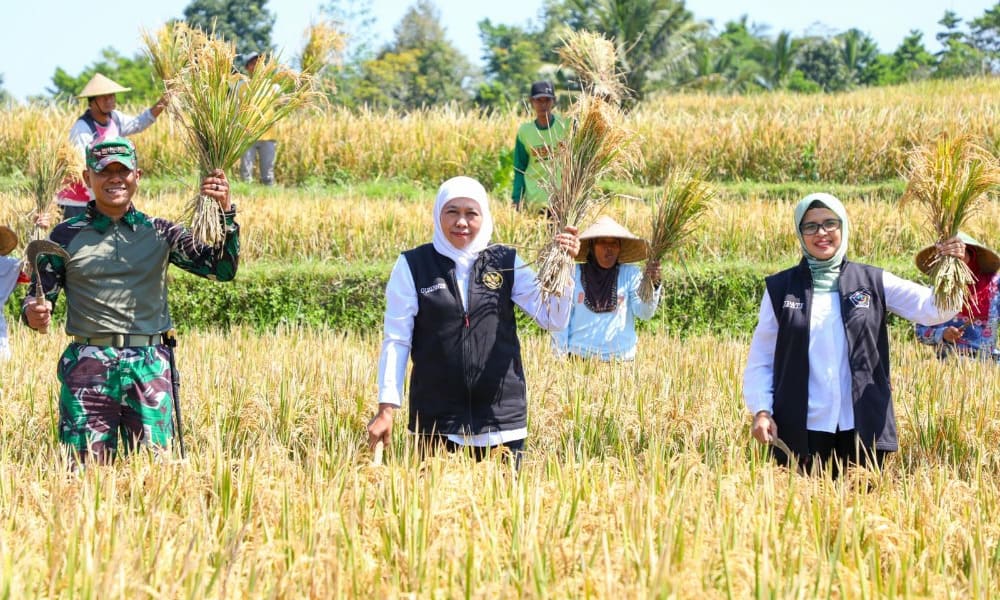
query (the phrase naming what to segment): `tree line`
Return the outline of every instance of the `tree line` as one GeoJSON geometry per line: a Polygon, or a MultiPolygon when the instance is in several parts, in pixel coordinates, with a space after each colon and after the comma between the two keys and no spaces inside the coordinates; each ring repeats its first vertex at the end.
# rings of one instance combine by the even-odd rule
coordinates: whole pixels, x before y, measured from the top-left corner
{"type": "MultiPolygon", "coordinates": [[[[634,103],[651,94],[693,90],[727,94],[784,90],[802,93],[840,92],[863,86],[880,86],[933,78],[955,78],[995,73],[1000,67],[1000,2],[967,21],[951,10],[945,10],[934,36],[942,48],[932,54],[921,31],[912,30],[892,52],[884,52],[871,37],[856,27],[842,32],[809,33],[800,37],[752,22],[749,15],[720,25],[696,19],[683,0],[544,0],[536,17],[525,25],[496,24],[487,19],[478,22],[482,67],[475,66],[448,38],[434,0],[415,0],[395,27],[393,40],[380,45],[375,42],[372,0],[329,0],[319,7],[322,15],[340,24],[348,43],[341,62],[326,70],[337,89],[330,101],[348,107],[405,110],[447,103],[504,110],[519,106],[531,81],[541,78],[553,79],[561,89],[575,89],[574,75],[559,68],[555,51],[567,30],[589,29],[612,38],[634,103]]],[[[192,0],[183,12],[187,23],[235,42],[240,53],[274,50],[271,38],[275,17],[266,0],[192,0]]],[[[160,95],[145,55],[125,56],[107,47],[96,61],[75,76],[57,67],[47,99],[72,97],[97,70],[134,89],[129,101],[150,102],[160,95]]]]}

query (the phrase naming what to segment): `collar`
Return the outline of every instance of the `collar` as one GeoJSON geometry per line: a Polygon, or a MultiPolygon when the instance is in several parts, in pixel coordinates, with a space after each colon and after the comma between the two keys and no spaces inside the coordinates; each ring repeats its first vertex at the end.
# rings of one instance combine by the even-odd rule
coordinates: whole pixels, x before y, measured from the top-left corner
{"type": "MultiPolygon", "coordinates": [[[[86,214],[91,226],[99,233],[103,234],[109,229],[114,222],[110,217],[99,211],[96,207],[96,202],[92,200],[88,203],[86,214]]],[[[138,226],[146,221],[144,215],[135,209],[134,204],[131,204],[120,220],[128,226],[134,232],[138,226]]]]}

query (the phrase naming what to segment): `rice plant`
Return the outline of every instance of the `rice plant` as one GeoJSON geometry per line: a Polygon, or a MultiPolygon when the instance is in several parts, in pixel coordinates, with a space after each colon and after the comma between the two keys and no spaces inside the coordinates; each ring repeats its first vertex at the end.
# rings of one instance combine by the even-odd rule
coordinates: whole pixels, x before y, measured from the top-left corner
{"type": "MultiPolygon", "coordinates": [[[[909,152],[904,174],[908,184],[902,201],[918,202],[924,209],[929,226],[939,242],[956,236],[977,212],[981,204],[1000,182],[1000,162],[990,153],[966,136],[941,135],[935,142],[915,148],[909,152]]],[[[961,257],[938,255],[931,260],[929,271],[934,283],[935,301],[944,310],[959,311],[967,301],[968,285],[974,282],[974,275],[961,257]]]]}
{"type": "MultiPolygon", "coordinates": [[[[287,115],[308,104],[317,97],[312,76],[304,73],[295,73],[283,67],[273,57],[265,56],[258,60],[254,74],[244,79],[234,78],[232,71],[236,53],[233,44],[213,38],[197,47],[191,47],[187,65],[173,81],[179,91],[177,113],[195,151],[202,177],[218,168],[227,172],[246,150],[270,128],[287,115]]],[[[213,199],[199,194],[191,201],[189,212],[192,231],[204,243],[216,246],[224,241],[224,223],[220,205],[213,199]]]]}
{"type": "MultiPolygon", "coordinates": [[[[677,170],[670,178],[661,192],[651,198],[651,233],[649,237],[649,260],[658,264],[667,253],[678,248],[693,233],[695,222],[708,208],[716,193],[699,175],[677,170]]],[[[654,291],[655,282],[648,267],[643,274],[638,293],[643,302],[651,302],[654,291]]]]}

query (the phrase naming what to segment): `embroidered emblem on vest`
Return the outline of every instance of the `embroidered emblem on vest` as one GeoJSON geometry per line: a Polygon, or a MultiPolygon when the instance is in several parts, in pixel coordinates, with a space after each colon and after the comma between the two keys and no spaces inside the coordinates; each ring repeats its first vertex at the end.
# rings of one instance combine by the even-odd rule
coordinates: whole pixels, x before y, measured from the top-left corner
{"type": "Polygon", "coordinates": [[[497,271],[491,271],[484,273],[482,277],[483,283],[486,287],[492,290],[498,290],[503,284],[503,277],[501,273],[497,271]]]}
{"type": "Polygon", "coordinates": [[[783,303],[783,308],[789,308],[798,310],[804,308],[804,304],[805,303],[786,299],[783,303]]]}
{"type": "Polygon", "coordinates": [[[854,306],[858,308],[862,308],[866,309],[870,307],[871,301],[871,295],[867,290],[863,289],[850,294],[849,299],[854,306]]]}

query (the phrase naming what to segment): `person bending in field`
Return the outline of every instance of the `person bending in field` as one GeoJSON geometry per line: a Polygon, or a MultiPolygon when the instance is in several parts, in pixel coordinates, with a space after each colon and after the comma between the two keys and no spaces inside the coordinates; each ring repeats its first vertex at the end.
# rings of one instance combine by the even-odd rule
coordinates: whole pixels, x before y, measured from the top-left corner
{"type": "Polygon", "coordinates": [[[658,261],[649,266],[657,283],[652,299],[647,304],[641,300],[638,291],[644,273],[637,267],[628,263],[636,262],[647,258],[648,244],[608,216],[603,216],[580,235],[581,246],[578,259],[585,261],[574,269],[575,277],[570,320],[568,328],[552,333],[553,350],[560,355],[569,355],[606,361],[619,360],[632,360],[636,355],[637,339],[635,328],[635,319],[649,320],[656,311],[660,295],[658,261]]]}
{"type": "Polygon", "coordinates": [[[104,462],[116,456],[120,435],[126,452],[138,445],[161,449],[170,445],[175,429],[171,420],[174,399],[170,348],[164,343],[163,334],[173,327],[167,300],[167,268],[171,264],[208,279],[228,281],[236,276],[239,253],[239,233],[227,179],[220,169],[203,178],[199,193],[218,201],[224,212],[226,237],[220,249],[201,245],[184,226],[140,213],[132,204],[141,175],[134,146],[125,137],[98,141],[88,149],[83,179],[95,194],[85,213],[56,225],[48,237],[70,256],[40,255],[41,290],[32,282],[22,309],[23,318],[32,329],[46,331],[51,321],[51,310],[61,291],[66,293],[66,332],[73,338],[58,362],[57,373],[60,381],[59,414],[59,438],[81,462],[92,458],[104,462]]]}
{"type": "MultiPolygon", "coordinates": [[[[549,330],[565,327],[569,316],[568,288],[561,298],[550,296],[543,302],[534,272],[526,266],[514,248],[490,244],[493,226],[488,197],[480,182],[462,175],[443,182],[433,207],[433,241],[405,252],[397,260],[387,285],[384,336],[378,370],[378,411],[367,427],[372,448],[380,441],[389,444],[395,411],[400,405],[407,359],[412,359],[409,393],[409,430],[419,436],[420,450],[469,448],[478,461],[491,449],[503,445],[519,459],[527,433],[527,391],[513,306],[518,305],[542,327],[549,330]]],[[[566,232],[555,235],[556,242],[572,257],[580,248],[575,228],[567,227],[566,232]]]]}
{"type": "MultiPolygon", "coordinates": [[[[890,383],[887,313],[892,312],[914,322],[942,323],[954,315],[935,306],[932,290],[868,265],[851,262],[846,258],[850,228],[847,213],[840,201],[830,194],[818,193],[806,196],[794,209],[794,221],[803,257],[798,265],[765,278],[766,285],[744,375],[743,396],[752,416],[752,436],[764,445],[782,440],[804,470],[830,468],[834,478],[850,463],[881,466],[885,454],[899,449],[890,383]]],[[[937,244],[936,253],[963,257],[966,245],[956,237],[937,244]]],[[[774,455],[779,464],[788,464],[789,456],[775,447],[774,455]]]]}
{"type": "MultiPolygon", "coordinates": [[[[132,89],[125,87],[97,72],[79,93],[78,98],[87,100],[87,110],[74,122],[69,135],[70,141],[82,156],[90,145],[96,140],[124,137],[142,132],[153,124],[167,105],[168,95],[164,95],[151,107],[136,117],[126,115],[116,110],[116,94],[130,91],[132,89]]],[[[68,218],[84,213],[88,203],[94,196],[82,181],[73,181],[56,195],[56,203],[62,208],[63,218],[68,218]]]]}
{"type": "Polygon", "coordinates": [[[513,158],[514,176],[512,198],[515,207],[528,209],[534,211],[543,211],[549,206],[548,194],[539,183],[548,177],[546,162],[550,160],[555,150],[570,135],[571,121],[553,114],[556,99],[553,85],[546,81],[538,81],[531,85],[529,99],[534,115],[534,120],[521,124],[517,132],[513,158]]]}

